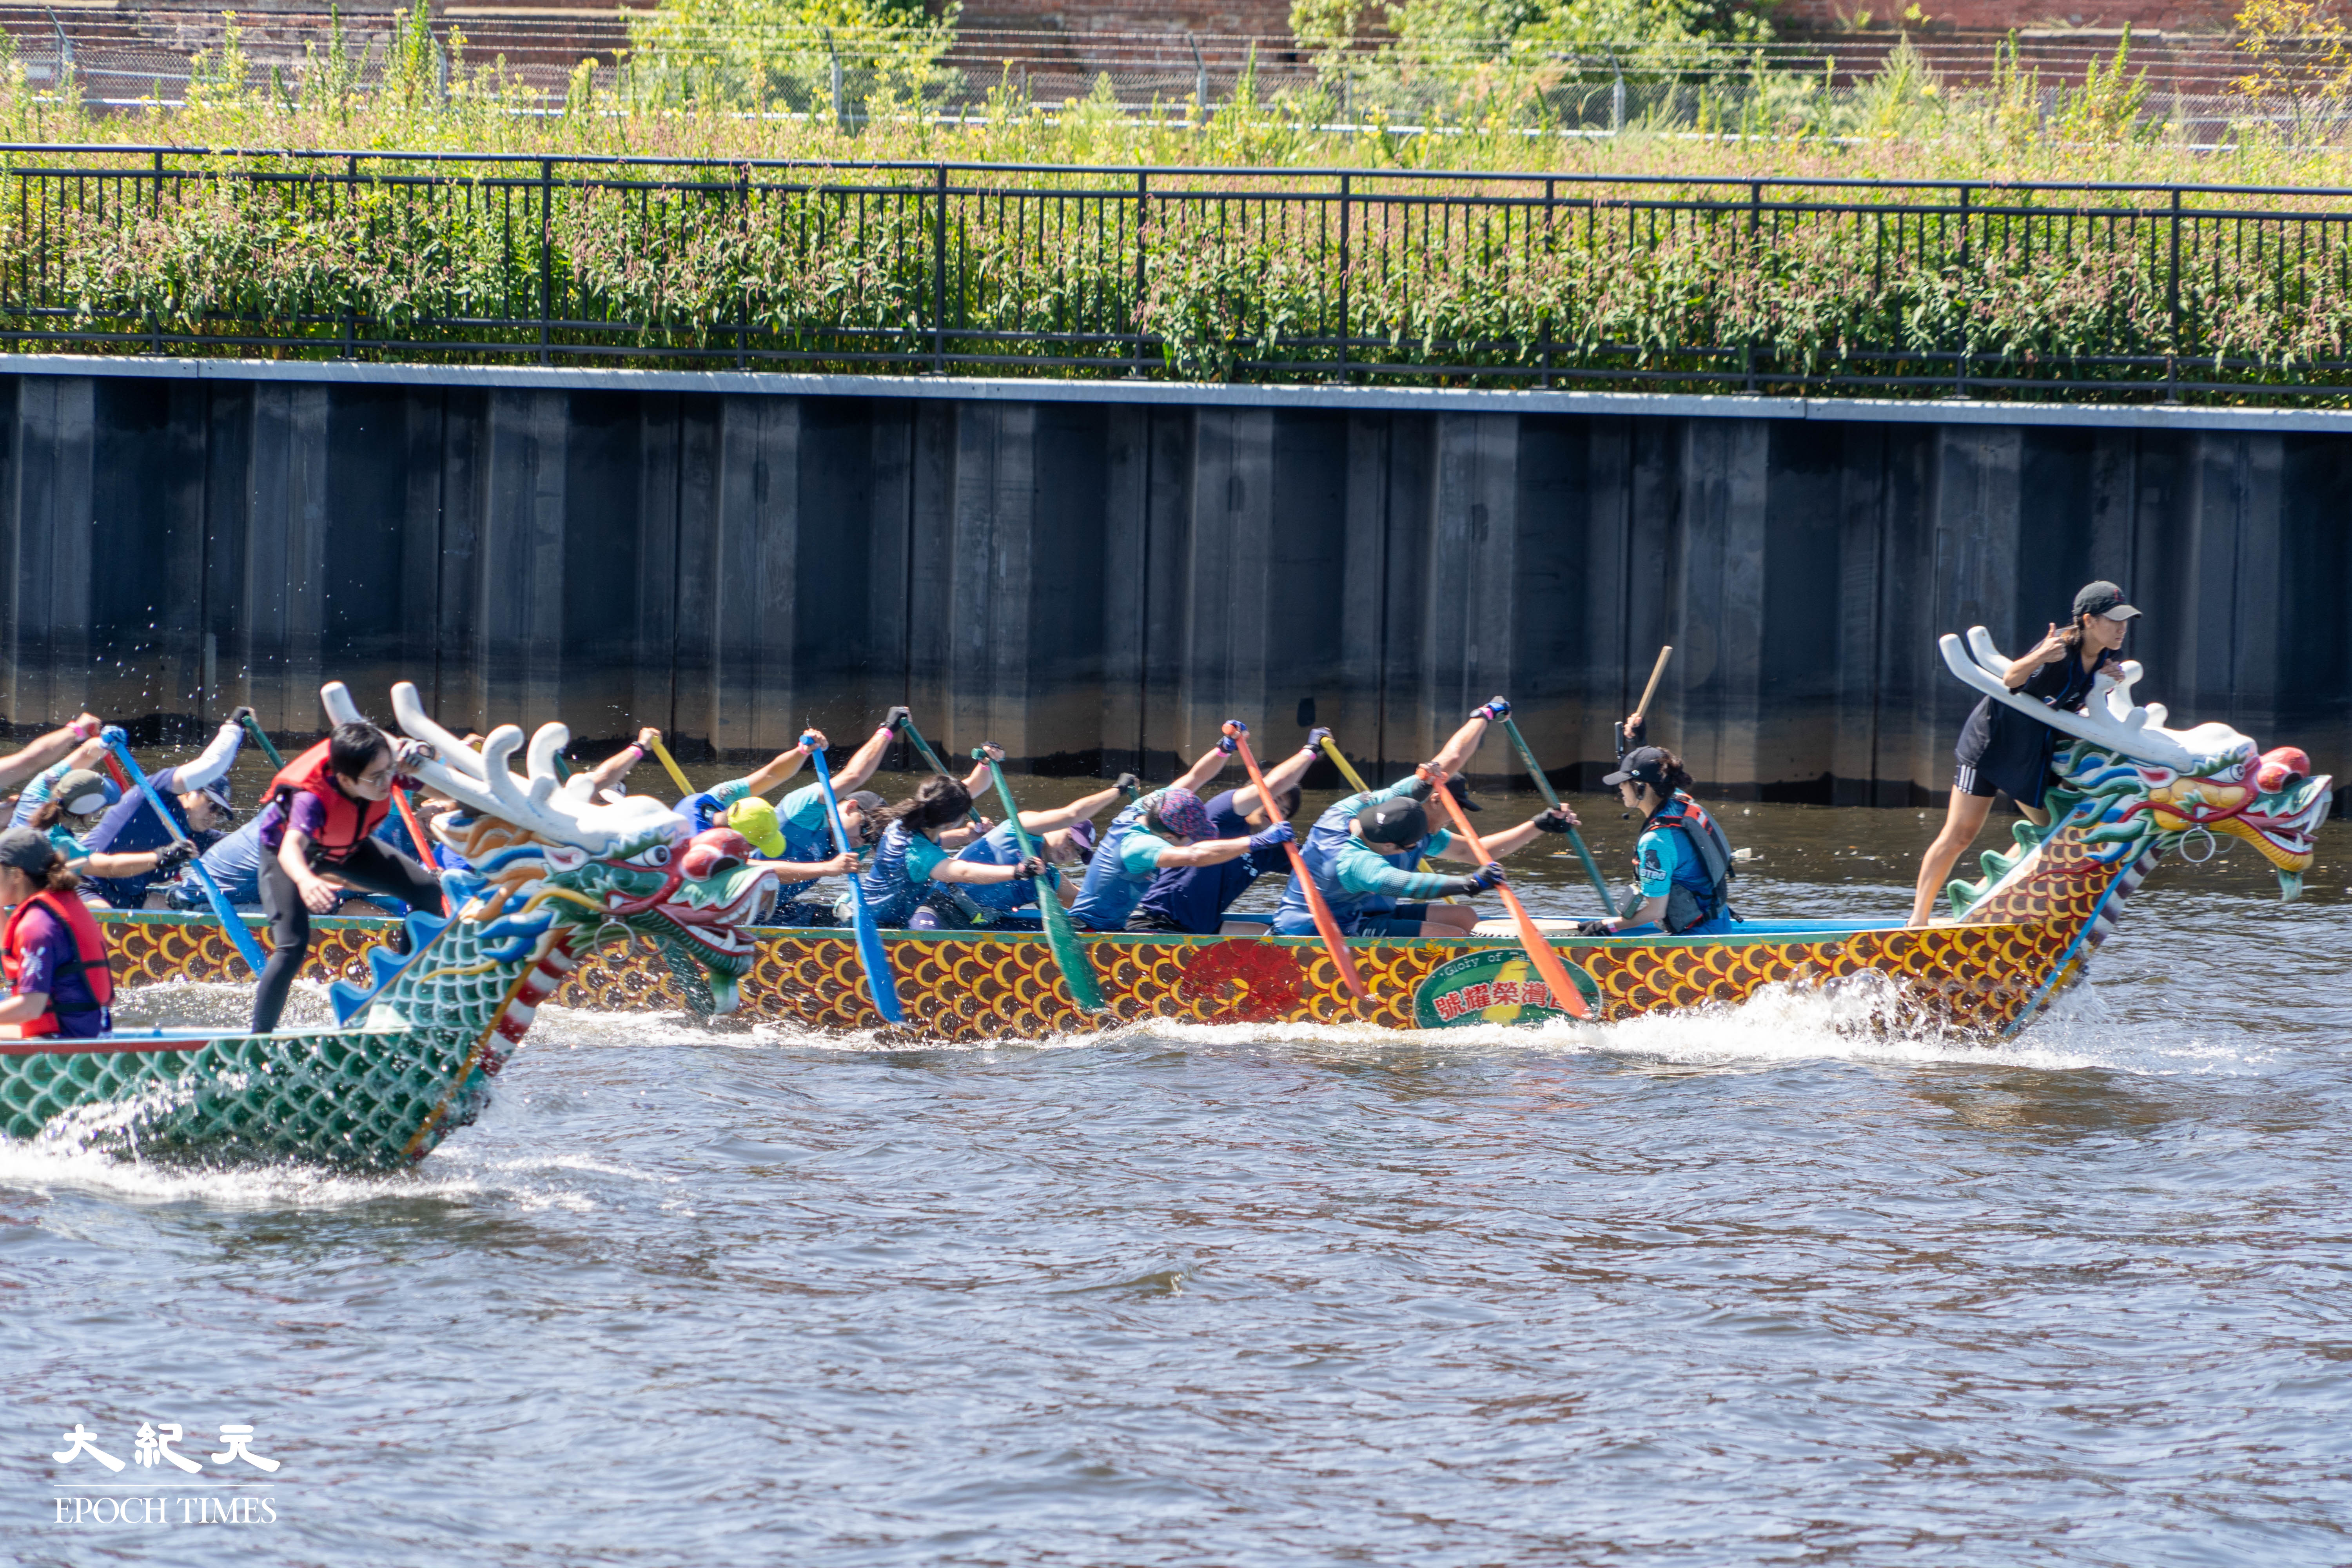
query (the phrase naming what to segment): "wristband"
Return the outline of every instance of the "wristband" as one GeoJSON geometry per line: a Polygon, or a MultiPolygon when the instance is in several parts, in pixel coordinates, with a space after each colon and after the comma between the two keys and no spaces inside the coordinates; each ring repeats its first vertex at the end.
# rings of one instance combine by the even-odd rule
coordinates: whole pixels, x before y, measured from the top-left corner
{"type": "Polygon", "coordinates": [[[87,719],[78,719],[67,727],[78,741],[86,741],[95,736],[102,726],[99,721],[87,719]]]}
{"type": "Polygon", "coordinates": [[[625,749],[635,753],[631,765],[634,766],[635,762],[642,761],[646,754],[646,748],[632,742],[625,749]]]}

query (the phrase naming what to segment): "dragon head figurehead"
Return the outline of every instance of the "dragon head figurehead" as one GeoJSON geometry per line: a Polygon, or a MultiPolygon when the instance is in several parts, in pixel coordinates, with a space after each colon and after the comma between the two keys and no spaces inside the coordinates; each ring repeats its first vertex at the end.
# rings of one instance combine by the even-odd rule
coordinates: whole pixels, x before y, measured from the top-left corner
{"type": "MultiPolygon", "coordinates": [[[[551,935],[567,954],[636,935],[649,940],[702,1011],[720,1015],[734,1010],[754,949],[740,929],[766,915],[775,899],[773,873],[752,861],[748,844],[723,827],[691,836],[675,812],[651,797],[597,794],[588,776],[559,780],[555,763],[570,735],[561,723],[541,727],[528,743],[525,778],[508,766],[524,740],[517,726],[498,727],[476,750],[427,716],[413,684],[393,688],[394,709],[401,729],[429,750],[413,767],[414,775],[459,808],[436,819],[433,833],[466,859],[471,868],[443,875],[457,918],[472,925],[486,961],[517,964],[549,949],[551,935]]],[[[329,714],[339,723],[361,719],[345,689],[334,683],[322,691],[329,714]]]]}
{"type": "MultiPolygon", "coordinates": [[[[2097,677],[2084,712],[2060,711],[2008,689],[2001,677],[2010,660],[1979,626],[1963,641],[1951,634],[1939,639],[1944,660],[1957,677],[1988,696],[2060,731],[2051,797],[2053,830],[2072,825],[2103,864],[2120,866],[2201,842],[2209,852],[2216,834],[2249,842],[2276,871],[2285,899],[2299,896],[2302,876],[2315,859],[2315,833],[2330,810],[2332,779],[2314,773],[2307,754],[2289,745],[2261,752],[2252,740],[2224,724],[2209,722],[2181,731],[2167,728],[2165,707],[2131,701],[2142,668],[2130,660],[2097,677]]],[[[1955,885],[1956,904],[1977,903],[2005,878],[1995,875],[1982,884],[1955,885]]],[[[1996,867],[1988,856],[1988,871],[2007,870],[2021,856],[1996,867]]]]}

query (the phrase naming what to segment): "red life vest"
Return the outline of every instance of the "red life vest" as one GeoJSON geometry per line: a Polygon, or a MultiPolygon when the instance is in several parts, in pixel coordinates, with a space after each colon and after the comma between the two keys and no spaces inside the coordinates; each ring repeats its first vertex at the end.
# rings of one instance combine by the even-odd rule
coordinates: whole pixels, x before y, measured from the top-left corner
{"type": "Polygon", "coordinates": [[[337,863],[348,858],[388,816],[392,808],[390,800],[355,801],[336,784],[330,756],[331,741],[321,741],[287,763],[273,778],[268,791],[269,800],[280,802],[290,816],[290,796],[297,792],[310,794],[325,806],[325,819],[311,841],[323,858],[337,863]]]}
{"type": "MultiPolygon", "coordinates": [[[[12,987],[22,971],[26,954],[20,930],[25,913],[37,905],[47,910],[68,931],[78,953],[74,961],[57,965],[58,972],[78,971],[83,974],[99,1006],[110,1005],[112,986],[104,936],[86,903],[71,893],[44,889],[16,906],[0,930],[0,969],[12,987]]],[[[35,1037],[54,1035],[58,1032],[57,994],[51,991],[49,1009],[37,1018],[18,1025],[0,1026],[0,1037],[35,1037]]]]}

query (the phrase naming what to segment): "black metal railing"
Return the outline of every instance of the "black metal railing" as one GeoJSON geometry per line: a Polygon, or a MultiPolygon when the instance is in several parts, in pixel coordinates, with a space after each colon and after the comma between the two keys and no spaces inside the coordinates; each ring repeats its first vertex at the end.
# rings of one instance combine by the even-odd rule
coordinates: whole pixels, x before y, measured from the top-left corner
{"type": "Polygon", "coordinates": [[[17,351],[1238,380],[2284,402],[2352,396],[2352,190],[2268,187],[1645,178],[1587,175],[900,163],[832,164],[148,148],[0,146],[0,336],[17,351]]]}

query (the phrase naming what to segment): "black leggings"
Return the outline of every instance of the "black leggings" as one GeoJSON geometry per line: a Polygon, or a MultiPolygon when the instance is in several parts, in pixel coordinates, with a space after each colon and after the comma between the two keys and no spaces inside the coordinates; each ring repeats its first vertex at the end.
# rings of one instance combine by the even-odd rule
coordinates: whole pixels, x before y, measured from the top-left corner
{"type": "MultiPolygon", "coordinates": [[[[272,950],[261,975],[255,1000],[252,1032],[264,1035],[276,1029],[292,984],[305,960],[310,931],[310,915],[293,879],[274,851],[264,849],[259,874],[261,902],[268,918],[272,950]]],[[[314,857],[310,863],[314,870],[356,887],[387,895],[431,913],[439,910],[442,892],[436,877],[413,859],[374,839],[367,839],[340,864],[314,857]]]]}

